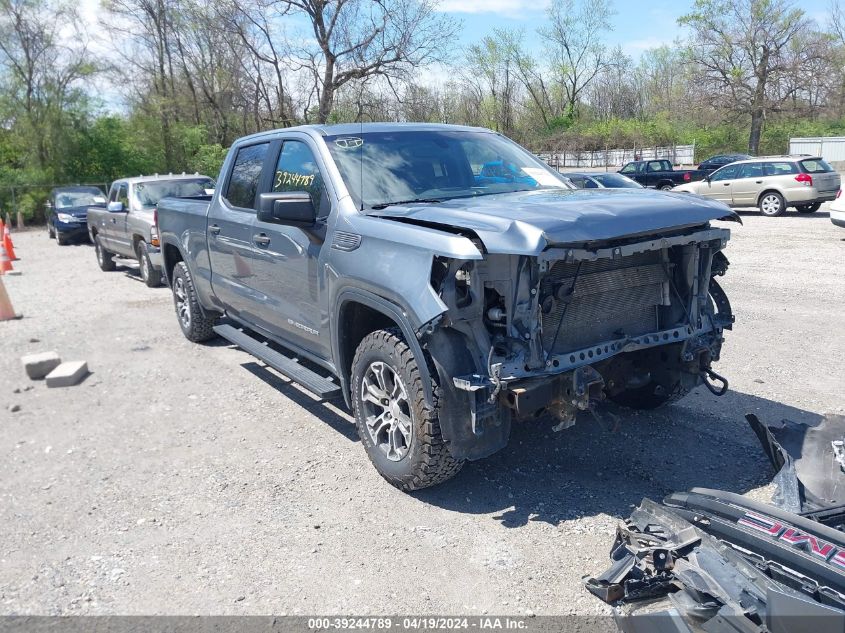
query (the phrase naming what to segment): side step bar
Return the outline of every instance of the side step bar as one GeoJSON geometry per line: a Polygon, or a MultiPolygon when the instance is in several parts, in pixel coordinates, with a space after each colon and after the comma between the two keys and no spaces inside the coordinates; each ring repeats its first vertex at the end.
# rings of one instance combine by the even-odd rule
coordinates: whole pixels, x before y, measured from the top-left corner
{"type": "Polygon", "coordinates": [[[279,352],[264,344],[243,331],[227,324],[222,324],[214,327],[214,332],[295,382],[324,399],[330,399],[341,394],[340,386],[328,378],[324,377],[301,365],[298,361],[279,352]]]}

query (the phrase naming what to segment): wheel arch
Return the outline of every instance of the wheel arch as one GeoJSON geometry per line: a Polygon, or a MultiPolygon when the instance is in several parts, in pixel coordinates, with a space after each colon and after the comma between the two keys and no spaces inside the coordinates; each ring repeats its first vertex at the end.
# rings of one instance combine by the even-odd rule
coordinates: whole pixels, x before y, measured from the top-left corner
{"type": "Polygon", "coordinates": [[[404,311],[399,306],[384,298],[361,289],[346,289],[339,294],[336,303],[337,307],[333,314],[332,343],[337,371],[346,404],[351,407],[351,368],[356,349],[365,336],[376,330],[392,327],[398,327],[418,361],[420,371],[423,375],[423,388],[427,399],[433,400],[428,367],[423,350],[412,326],[404,311]]]}
{"type": "Polygon", "coordinates": [[[161,247],[162,257],[162,273],[168,286],[172,285],[172,276],[173,270],[177,263],[181,261],[185,261],[185,257],[179,244],[165,239],[162,243],[161,247]]]}
{"type": "Polygon", "coordinates": [[[784,193],[780,190],[774,187],[767,187],[758,195],[756,203],[758,207],[759,206],[764,196],[770,193],[775,193],[779,195],[784,202],[784,206],[787,207],[788,205],[784,193]]]}

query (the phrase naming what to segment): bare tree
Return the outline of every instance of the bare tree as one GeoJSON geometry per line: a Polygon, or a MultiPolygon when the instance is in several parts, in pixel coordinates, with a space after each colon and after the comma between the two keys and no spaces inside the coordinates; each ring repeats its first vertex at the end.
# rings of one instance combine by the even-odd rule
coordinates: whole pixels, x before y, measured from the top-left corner
{"type": "Polygon", "coordinates": [[[317,100],[316,120],[324,124],[330,116],[336,91],[349,82],[374,77],[383,77],[393,80],[408,81],[416,68],[446,58],[461,26],[445,14],[437,13],[435,0],[276,0],[282,7],[308,20],[311,30],[307,41],[290,48],[296,63],[311,75],[317,100]]]}
{"type": "Polygon", "coordinates": [[[518,35],[504,29],[496,29],[493,34],[470,46],[466,53],[462,76],[465,82],[473,87],[488,112],[486,124],[507,135],[512,135],[514,129],[517,94],[519,83],[516,60],[516,50],[518,46],[518,35]]]}
{"type": "Polygon", "coordinates": [[[572,116],[577,116],[579,99],[582,93],[600,73],[616,63],[603,40],[606,33],[612,30],[611,18],[615,15],[611,0],[553,0],[548,9],[549,24],[538,31],[551,47],[553,73],[562,90],[565,101],[564,105],[566,112],[572,116]]]}
{"type": "Polygon", "coordinates": [[[790,0],[696,0],[693,10],[679,20],[680,24],[691,27],[693,35],[689,51],[690,59],[701,68],[704,80],[719,90],[723,107],[734,113],[750,117],[748,152],[754,154],[758,153],[762,131],[767,114],[793,95],[794,87],[785,91],[776,89],[788,85],[788,74],[794,73],[802,58],[802,51],[790,47],[797,38],[812,27],[802,10],[795,7],[790,0]]]}

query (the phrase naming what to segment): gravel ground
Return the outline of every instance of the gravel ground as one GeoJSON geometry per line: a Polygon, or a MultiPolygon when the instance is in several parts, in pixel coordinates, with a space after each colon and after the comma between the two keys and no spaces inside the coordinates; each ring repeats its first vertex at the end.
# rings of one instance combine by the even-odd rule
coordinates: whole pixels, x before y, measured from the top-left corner
{"type": "Polygon", "coordinates": [[[845,344],[842,327],[844,231],[833,227],[824,210],[804,218],[794,213],[772,219],[746,213],[744,226],[730,225],[734,235],[727,252],[732,265],[724,283],[738,317],[717,369],[731,380],[732,392],[719,400],[703,389],[657,414],[607,413],[601,422],[585,416],[572,429],[554,434],[550,418],[515,427],[509,447],[489,459],[467,465],[456,480],[410,496],[388,486],[369,464],[347,412],[319,402],[224,343],[193,345],[182,337],[174,316],[169,289],[147,289],[132,271],[100,272],[90,245],[59,247],[39,231],[14,234],[20,276],[3,278],[22,320],[0,323],[0,614],[359,614],[606,613],[605,607],[581,587],[581,576],[604,570],[616,522],[643,498],[700,485],[768,498],[771,470],[742,414],[754,411],[763,418],[813,421],[826,412],[842,412],[845,344]],[[65,360],[86,359],[93,373],[78,387],[48,390],[43,382],[28,382],[18,360],[23,354],[56,349],[65,360]]]}

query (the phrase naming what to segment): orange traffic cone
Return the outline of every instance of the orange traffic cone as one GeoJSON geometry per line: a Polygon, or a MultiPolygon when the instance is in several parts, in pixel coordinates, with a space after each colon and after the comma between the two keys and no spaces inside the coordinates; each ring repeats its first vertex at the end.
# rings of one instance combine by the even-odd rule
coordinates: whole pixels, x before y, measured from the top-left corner
{"type": "Polygon", "coordinates": [[[246,260],[235,250],[232,252],[234,260],[235,270],[234,278],[247,278],[253,276],[252,270],[246,260]]]}
{"type": "Polygon", "coordinates": [[[0,278],[0,321],[16,319],[22,318],[20,314],[15,313],[11,303],[10,299],[3,283],[2,278],[0,278]]]}
{"type": "Polygon", "coordinates": [[[8,256],[12,261],[16,261],[19,259],[16,255],[14,249],[8,223],[4,227],[0,227],[3,231],[2,239],[6,251],[8,256]]]}
{"type": "Polygon", "coordinates": [[[3,275],[13,270],[11,259],[9,258],[5,248],[5,244],[0,240],[0,275],[3,275]]]}

